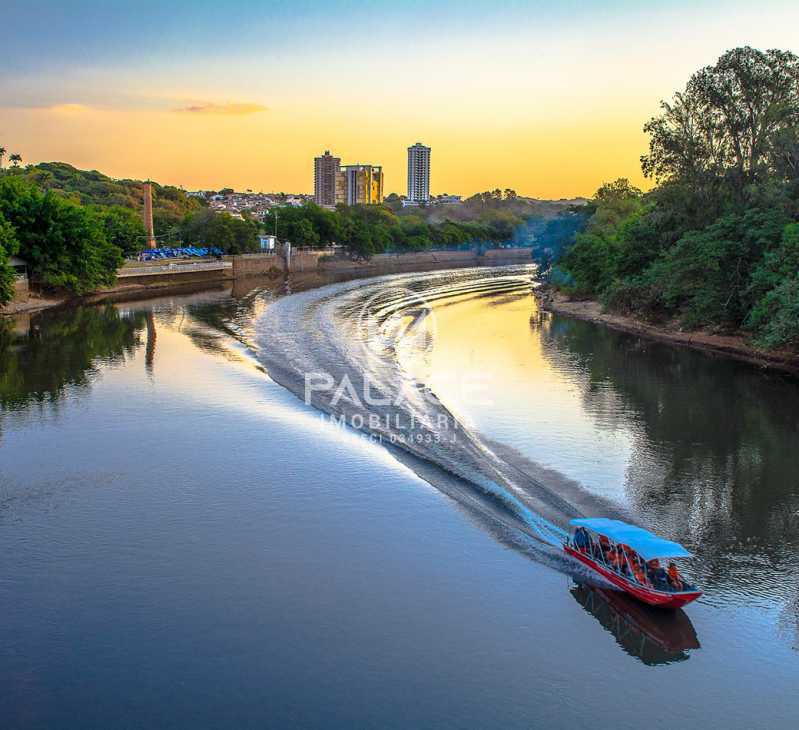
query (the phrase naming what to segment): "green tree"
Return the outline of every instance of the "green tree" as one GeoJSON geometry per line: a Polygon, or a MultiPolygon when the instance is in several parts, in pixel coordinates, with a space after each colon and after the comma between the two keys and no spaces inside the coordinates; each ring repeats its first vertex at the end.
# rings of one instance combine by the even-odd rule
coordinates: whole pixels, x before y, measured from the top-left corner
{"type": "Polygon", "coordinates": [[[15,230],[21,255],[27,262],[33,279],[44,285],[65,289],[78,294],[83,294],[114,283],[117,269],[122,261],[121,251],[107,240],[100,219],[89,210],[52,192],[44,193],[19,177],[0,178],[0,212],[15,230]]]}
{"type": "Polygon", "coordinates": [[[642,158],[643,172],[659,180],[679,178],[703,187],[726,175],[738,200],[743,199],[748,185],[776,171],[783,161],[777,140],[796,127],[799,116],[799,58],[790,52],[776,50],[760,51],[746,46],[727,51],[714,65],[705,67],[692,76],[684,92],[676,94],[671,103],[662,102],[663,114],[650,120],[644,128],[650,135],[649,154],[642,158]]]}
{"type": "Polygon", "coordinates": [[[146,235],[146,230],[141,216],[132,209],[121,206],[102,207],[92,205],[91,210],[98,216],[105,230],[106,239],[117,247],[127,256],[132,256],[140,252],[144,246],[146,235]]]}
{"type": "Polygon", "coordinates": [[[15,232],[11,225],[7,222],[0,212],[0,305],[7,303],[13,297],[14,291],[14,283],[15,273],[9,262],[9,257],[18,252],[18,243],[16,239],[15,232]]]}

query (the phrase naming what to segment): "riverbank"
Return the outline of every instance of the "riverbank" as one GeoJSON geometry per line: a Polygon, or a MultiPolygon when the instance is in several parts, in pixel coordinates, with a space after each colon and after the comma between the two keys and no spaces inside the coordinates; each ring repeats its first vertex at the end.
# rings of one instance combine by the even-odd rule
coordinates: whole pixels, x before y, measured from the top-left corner
{"type": "Polygon", "coordinates": [[[258,277],[279,278],[291,273],[373,276],[385,273],[404,273],[473,266],[490,266],[531,262],[531,248],[516,248],[512,249],[491,249],[481,253],[474,250],[464,251],[426,251],[401,254],[378,254],[367,260],[356,260],[341,256],[326,256],[323,251],[296,251],[289,260],[273,253],[248,254],[226,257],[223,262],[188,262],[165,264],[158,262],[129,262],[122,267],[114,285],[83,296],[47,296],[26,287],[25,298],[12,300],[6,307],[0,307],[0,316],[27,314],[59,306],[105,302],[198,290],[203,287],[214,288],[235,281],[258,277]]]}
{"type": "Polygon", "coordinates": [[[676,325],[655,325],[633,317],[605,311],[599,302],[592,300],[572,300],[566,295],[548,286],[542,286],[534,292],[541,308],[549,312],[604,325],[612,329],[675,345],[693,348],[709,354],[727,357],[751,364],[764,369],[770,369],[799,377],[799,356],[787,352],[759,350],[741,335],[723,335],[701,330],[683,331],[676,325]]]}

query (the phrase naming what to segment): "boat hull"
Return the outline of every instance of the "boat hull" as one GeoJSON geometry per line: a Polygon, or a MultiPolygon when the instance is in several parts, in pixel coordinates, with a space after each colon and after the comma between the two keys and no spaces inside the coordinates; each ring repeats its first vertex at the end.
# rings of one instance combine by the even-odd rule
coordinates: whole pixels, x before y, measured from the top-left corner
{"type": "Polygon", "coordinates": [[[702,595],[702,591],[667,592],[641,586],[632,582],[601,565],[589,556],[578,551],[565,544],[564,551],[599,574],[611,584],[633,597],[649,605],[661,608],[672,609],[677,609],[693,601],[702,595]]]}

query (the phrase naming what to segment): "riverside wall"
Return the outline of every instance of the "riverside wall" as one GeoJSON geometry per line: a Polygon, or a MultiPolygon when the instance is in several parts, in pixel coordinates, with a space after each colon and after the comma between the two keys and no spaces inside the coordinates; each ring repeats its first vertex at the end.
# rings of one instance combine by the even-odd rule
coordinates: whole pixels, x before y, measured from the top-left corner
{"type": "Polygon", "coordinates": [[[423,267],[440,266],[488,265],[517,262],[532,262],[532,248],[517,248],[515,249],[490,249],[481,254],[474,250],[464,251],[426,251],[397,254],[379,254],[362,261],[350,259],[346,257],[323,257],[319,263],[319,268],[326,271],[373,270],[390,270],[396,268],[406,270],[410,267],[417,266],[423,267]]]}
{"type": "MultiPolygon", "coordinates": [[[[473,251],[426,251],[398,254],[378,254],[367,260],[354,260],[345,256],[330,256],[321,251],[294,251],[288,267],[285,258],[278,253],[245,254],[225,257],[223,262],[190,262],[165,264],[161,262],[130,262],[121,268],[115,285],[86,296],[87,301],[115,300],[120,296],[161,290],[217,284],[251,277],[277,275],[286,273],[343,272],[390,272],[394,270],[411,271],[416,267],[422,269],[531,262],[531,248],[510,249],[491,249],[481,252],[473,251]]],[[[14,300],[5,308],[0,307],[0,314],[9,314],[28,309],[41,309],[65,303],[68,298],[45,299],[39,294],[35,300],[30,296],[27,279],[17,279],[14,300]]]]}

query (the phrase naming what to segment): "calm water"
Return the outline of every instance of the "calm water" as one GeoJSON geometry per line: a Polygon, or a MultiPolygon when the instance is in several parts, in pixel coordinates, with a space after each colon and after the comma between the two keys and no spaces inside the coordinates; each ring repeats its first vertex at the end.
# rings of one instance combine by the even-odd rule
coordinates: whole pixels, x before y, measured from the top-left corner
{"type": "MultiPolygon", "coordinates": [[[[348,283],[288,298],[284,296],[325,282],[300,278],[167,298],[41,314],[0,331],[0,718],[9,728],[450,727],[571,727],[589,722],[639,728],[643,712],[653,727],[788,727],[799,713],[799,385],[734,363],[654,344],[573,320],[541,316],[524,289],[469,286],[486,271],[437,278],[424,346],[404,355],[403,364],[422,374],[443,405],[466,420],[485,443],[552,493],[597,500],[690,545],[698,555],[689,567],[707,594],[683,613],[665,616],[578,582],[567,568],[517,540],[442,472],[335,425],[264,372],[292,342],[270,342],[277,316],[302,328],[286,340],[312,337],[319,352],[330,350],[357,310],[341,309],[325,331],[311,315],[347,298],[348,283]],[[452,373],[468,372],[489,386],[487,401],[476,404],[452,373]]],[[[403,277],[402,288],[431,293],[430,279],[403,277]]]]}

